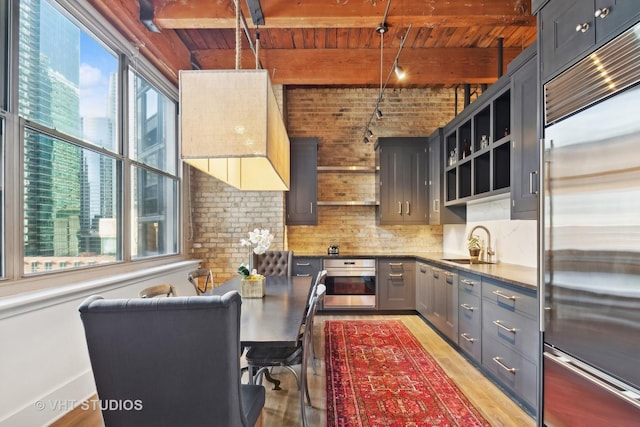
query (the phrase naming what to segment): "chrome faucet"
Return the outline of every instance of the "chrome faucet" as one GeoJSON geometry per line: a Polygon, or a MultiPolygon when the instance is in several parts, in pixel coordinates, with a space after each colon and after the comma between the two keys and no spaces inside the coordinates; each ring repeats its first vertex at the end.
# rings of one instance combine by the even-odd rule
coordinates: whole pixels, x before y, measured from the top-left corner
{"type": "Polygon", "coordinates": [[[484,260],[488,263],[492,263],[492,258],[495,254],[495,252],[492,248],[491,238],[491,234],[488,228],[482,225],[475,225],[471,230],[469,234],[468,239],[472,238],[473,234],[477,229],[481,229],[485,231],[487,235],[488,243],[488,245],[486,249],[486,260],[484,260]]]}

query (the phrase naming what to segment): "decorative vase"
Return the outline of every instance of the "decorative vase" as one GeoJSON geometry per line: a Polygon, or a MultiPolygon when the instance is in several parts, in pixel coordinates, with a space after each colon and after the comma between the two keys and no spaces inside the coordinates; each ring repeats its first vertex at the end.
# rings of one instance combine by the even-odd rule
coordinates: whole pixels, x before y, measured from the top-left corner
{"type": "Polygon", "coordinates": [[[470,259],[472,263],[474,262],[478,262],[480,252],[480,248],[469,248],[470,259]]]}
{"type": "Polygon", "coordinates": [[[265,278],[263,277],[259,279],[241,279],[241,296],[244,298],[260,298],[264,297],[265,293],[265,278]]]}

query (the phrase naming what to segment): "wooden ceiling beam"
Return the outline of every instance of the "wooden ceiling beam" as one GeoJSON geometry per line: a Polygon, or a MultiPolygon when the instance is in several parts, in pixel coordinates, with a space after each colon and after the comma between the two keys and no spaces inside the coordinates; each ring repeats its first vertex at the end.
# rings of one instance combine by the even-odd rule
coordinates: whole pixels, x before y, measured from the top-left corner
{"type": "MultiPolygon", "coordinates": [[[[380,86],[380,55],[378,49],[261,49],[260,58],[264,68],[269,70],[273,84],[303,85],[380,86]]],[[[404,48],[398,61],[408,74],[406,81],[397,82],[393,75],[389,81],[389,87],[451,85],[463,83],[494,83],[498,77],[498,53],[496,49],[467,48],[441,48],[419,49],[404,48]]],[[[231,49],[217,49],[196,52],[195,56],[203,69],[235,69],[235,51],[231,49]]],[[[383,79],[386,80],[395,56],[395,51],[383,53],[383,79]]],[[[506,65],[521,52],[520,48],[504,48],[503,53],[503,61],[506,65]]],[[[252,68],[255,60],[250,50],[242,50],[243,68],[252,68]]]]}
{"type": "MultiPolygon", "coordinates": [[[[519,6],[523,2],[518,0],[487,0],[480,2],[471,2],[467,0],[452,0],[448,1],[431,1],[428,6],[421,2],[391,2],[386,22],[390,26],[406,26],[411,23],[414,27],[434,27],[438,26],[461,27],[476,25],[504,25],[535,26],[536,20],[530,13],[530,1],[523,13],[519,6]]],[[[272,0],[263,2],[262,6],[265,22],[264,28],[356,28],[360,27],[375,28],[383,18],[387,2],[383,1],[355,1],[335,2],[323,0],[307,0],[293,3],[289,0],[272,0]]],[[[235,16],[233,0],[215,2],[211,0],[192,0],[186,1],[164,0],[154,0],[154,22],[159,28],[174,29],[235,28],[235,16]]],[[[245,16],[250,16],[245,1],[239,0],[245,16]]]]}

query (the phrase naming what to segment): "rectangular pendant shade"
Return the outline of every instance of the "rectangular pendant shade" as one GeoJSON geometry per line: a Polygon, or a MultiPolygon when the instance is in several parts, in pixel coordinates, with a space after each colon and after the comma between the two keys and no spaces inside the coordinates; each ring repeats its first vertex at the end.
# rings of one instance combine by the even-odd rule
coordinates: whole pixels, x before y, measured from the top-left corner
{"type": "Polygon", "coordinates": [[[254,191],[288,191],[290,181],[290,143],[270,81],[267,70],[182,70],[179,75],[181,130],[181,156],[185,162],[241,190],[254,191]]]}

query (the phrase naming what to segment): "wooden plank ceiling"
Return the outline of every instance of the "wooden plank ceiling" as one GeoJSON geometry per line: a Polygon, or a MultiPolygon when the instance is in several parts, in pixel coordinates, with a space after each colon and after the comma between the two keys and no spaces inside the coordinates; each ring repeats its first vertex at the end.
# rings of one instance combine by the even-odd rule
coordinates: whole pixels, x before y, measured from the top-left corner
{"type": "MultiPolygon", "coordinates": [[[[380,84],[381,76],[386,80],[403,38],[407,35],[398,63],[408,72],[408,78],[401,82],[392,77],[388,87],[431,87],[491,83],[498,78],[499,43],[502,43],[503,67],[536,39],[536,20],[531,14],[530,0],[295,0],[260,0],[265,23],[257,27],[253,23],[245,0],[238,0],[253,44],[258,30],[260,37],[258,56],[262,68],[268,69],[274,84],[361,87],[374,87],[380,84]],[[375,30],[383,21],[387,10],[385,22],[389,29],[382,36],[375,30]]],[[[91,4],[126,36],[175,83],[180,69],[236,69],[236,27],[234,0],[88,0],[91,4]],[[160,32],[150,32],[140,21],[141,6],[160,32]]],[[[242,68],[256,68],[255,56],[243,31],[239,31],[243,42],[240,53],[242,68]]]]}

